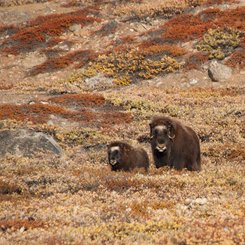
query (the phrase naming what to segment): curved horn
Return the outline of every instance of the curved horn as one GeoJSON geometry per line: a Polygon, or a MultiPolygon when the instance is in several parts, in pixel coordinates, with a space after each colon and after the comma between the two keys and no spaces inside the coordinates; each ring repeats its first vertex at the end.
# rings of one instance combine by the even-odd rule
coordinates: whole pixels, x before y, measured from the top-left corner
{"type": "Polygon", "coordinates": [[[169,132],[168,135],[169,139],[173,140],[175,137],[175,135],[171,136],[169,132]]]}

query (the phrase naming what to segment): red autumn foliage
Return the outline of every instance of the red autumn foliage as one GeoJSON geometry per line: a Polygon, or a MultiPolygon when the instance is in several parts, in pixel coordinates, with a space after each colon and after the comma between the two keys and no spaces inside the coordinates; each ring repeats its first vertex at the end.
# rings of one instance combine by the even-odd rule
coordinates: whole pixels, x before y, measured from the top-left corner
{"type": "Polygon", "coordinates": [[[179,16],[178,16],[165,24],[164,27],[165,30],[163,34],[163,38],[167,41],[173,42],[193,40],[194,39],[202,36],[204,32],[205,32],[210,28],[212,27],[212,23],[209,22],[207,23],[202,22],[198,16],[195,16],[191,14],[184,14],[179,16]]]}
{"type": "Polygon", "coordinates": [[[9,90],[13,88],[13,84],[11,83],[5,84],[0,82],[0,90],[9,90]]]}
{"type": "Polygon", "coordinates": [[[145,55],[160,55],[158,54],[165,55],[170,55],[174,57],[181,56],[185,54],[186,52],[186,50],[176,45],[163,44],[159,44],[153,41],[145,41],[138,46],[139,48],[139,52],[145,55]]]}
{"type": "Polygon", "coordinates": [[[123,43],[127,43],[135,41],[137,39],[133,36],[127,35],[128,36],[124,36],[120,38],[122,42],[123,43]]]}
{"type": "Polygon", "coordinates": [[[50,47],[52,47],[65,40],[59,37],[54,37],[52,38],[47,42],[47,46],[50,47]]]}
{"type": "Polygon", "coordinates": [[[197,15],[190,14],[186,14],[180,15],[167,22],[162,28],[163,32],[162,36],[165,41],[173,42],[184,41],[188,41],[193,40],[202,36],[207,30],[211,28],[224,27],[228,27],[241,30],[245,30],[244,13],[245,15],[245,7],[240,7],[235,9],[228,9],[222,11],[218,9],[208,9],[201,12],[197,15]]]}
{"type": "Polygon", "coordinates": [[[66,54],[62,56],[54,57],[48,59],[43,63],[34,67],[33,68],[30,73],[32,74],[30,75],[35,75],[41,73],[53,71],[65,68],[72,64],[76,62],[78,63],[76,67],[80,67],[84,66],[87,62],[94,60],[97,56],[93,50],[76,50],[78,51],[73,51],[66,54]]]}
{"type": "Polygon", "coordinates": [[[4,46],[3,51],[8,53],[17,54],[21,52],[30,51],[41,45],[45,45],[48,40],[48,37],[56,37],[62,34],[67,28],[73,24],[81,24],[82,27],[94,21],[99,22],[100,20],[99,18],[87,16],[90,10],[87,9],[83,10],[79,10],[74,12],[62,14],[53,14],[45,16],[40,16],[35,19],[30,21],[25,27],[20,28],[15,34],[11,36],[4,42],[4,46]]]}
{"type": "Polygon", "coordinates": [[[46,123],[50,120],[50,116],[52,115],[63,118],[69,120],[81,123],[85,125],[89,124],[89,126],[103,126],[110,127],[111,125],[125,123],[129,123],[133,120],[131,113],[127,113],[115,111],[114,112],[112,107],[105,111],[106,108],[96,111],[94,109],[83,107],[78,110],[70,110],[56,105],[40,104],[34,104],[30,105],[26,104],[21,105],[5,104],[0,106],[0,120],[10,119],[20,121],[30,121],[36,124],[46,123]]]}
{"type": "Polygon", "coordinates": [[[58,106],[40,104],[26,105],[28,104],[21,105],[5,104],[0,106],[0,119],[2,120],[7,119],[11,119],[21,121],[31,121],[34,123],[44,123],[48,121],[50,115],[53,114],[63,116],[68,116],[69,114],[66,110],[58,106]]]}

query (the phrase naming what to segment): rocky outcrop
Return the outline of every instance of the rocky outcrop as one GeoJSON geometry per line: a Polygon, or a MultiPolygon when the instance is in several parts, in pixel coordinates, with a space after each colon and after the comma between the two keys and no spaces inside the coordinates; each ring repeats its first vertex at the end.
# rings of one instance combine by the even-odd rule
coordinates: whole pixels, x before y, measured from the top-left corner
{"type": "Polygon", "coordinates": [[[38,153],[47,152],[60,155],[62,154],[62,150],[60,146],[58,144],[52,137],[40,132],[36,132],[29,130],[23,129],[19,129],[21,130],[4,130],[0,131],[0,156],[8,153],[13,154],[28,156],[34,155],[38,153]]]}

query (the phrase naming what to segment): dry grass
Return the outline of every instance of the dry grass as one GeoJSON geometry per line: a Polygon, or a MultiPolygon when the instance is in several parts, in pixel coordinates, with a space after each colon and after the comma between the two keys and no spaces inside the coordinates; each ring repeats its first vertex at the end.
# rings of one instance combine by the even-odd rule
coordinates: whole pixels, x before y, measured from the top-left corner
{"type": "MultiPolygon", "coordinates": [[[[232,245],[245,243],[244,222],[245,211],[244,180],[245,148],[245,106],[244,101],[245,85],[236,86],[228,82],[215,87],[163,88],[141,83],[126,87],[114,88],[95,93],[86,93],[82,90],[77,94],[43,95],[30,103],[14,104],[0,104],[0,130],[10,129],[29,128],[53,136],[64,149],[64,155],[60,157],[44,155],[40,153],[30,158],[7,155],[0,157],[0,244],[146,244],[165,244],[172,245],[199,244],[232,245]],[[176,117],[194,129],[197,133],[201,142],[202,172],[177,171],[166,167],[158,169],[154,168],[149,141],[149,122],[152,116],[158,114],[176,117]],[[151,165],[148,174],[137,169],[133,172],[112,172],[107,163],[107,143],[118,139],[122,139],[146,149],[149,154],[151,165]]],[[[214,7],[195,14],[180,14],[191,6],[216,4],[235,1],[167,1],[163,3],[144,0],[140,1],[83,1],[77,0],[64,3],[66,7],[79,7],[89,3],[98,4],[101,8],[114,6],[115,12],[122,17],[137,16],[141,19],[147,17],[168,17],[177,11],[179,15],[172,18],[163,25],[139,36],[124,34],[118,37],[119,45],[97,59],[92,59],[96,50],[85,49],[50,58],[45,63],[35,67],[37,73],[60,69],[71,65],[82,65],[94,60],[80,72],[92,77],[97,72],[116,78],[118,83],[125,84],[179,69],[181,59],[186,59],[184,69],[197,69],[208,60],[209,54],[205,52],[189,51],[181,46],[186,42],[201,40],[209,28],[226,26],[244,32],[244,8],[220,10],[214,7]]],[[[4,46],[11,52],[24,52],[42,46],[46,54],[57,45],[65,41],[60,35],[73,23],[87,24],[98,19],[87,14],[98,10],[94,8],[63,15],[55,15],[37,18],[20,27],[0,27],[0,35],[10,35],[4,46]],[[45,28],[50,24],[51,28],[45,28]]],[[[225,61],[228,65],[242,69],[244,65],[244,36],[241,36],[239,45],[225,61]]],[[[115,32],[115,25],[103,26],[97,34],[90,37],[105,39],[104,33],[115,32]]],[[[0,90],[13,88],[3,82],[0,86],[0,90]]],[[[74,80],[81,79],[80,74],[74,76],[74,80]]]]}
{"type": "Polygon", "coordinates": [[[140,94],[138,87],[124,90],[124,94],[120,94],[116,91],[103,92],[104,96],[98,94],[64,95],[53,97],[49,100],[64,106],[74,106],[69,103],[73,100],[78,105],[99,108],[110,98],[111,103],[124,108],[134,114],[134,120],[129,124],[115,124],[115,130],[107,132],[97,126],[96,136],[85,136],[93,131],[73,131],[69,129],[55,132],[66,148],[66,155],[62,158],[54,157],[50,159],[43,157],[28,158],[8,156],[1,158],[1,166],[2,186],[9,191],[0,192],[0,235],[0,243],[18,243],[32,241],[34,236],[37,243],[57,244],[70,243],[75,244],[81,242],[88,244],[108,243],[131,244],[138,242],[142,244],[204,244],[214,240],[216,244],[244,244],[244,238],[244,169],[245,153],[243,145],[245,137],[242,125],[244,121],[244,87],[178,89],[166,90],[152,87],[150,93],[148,87],[141,87],[140,94]],[[133,173],[111,172],[106,159],[106,144],[116,137],[130,140],[142,137],[141,143],[150,153],[150,146],[147,140],[149,120],[152,114],[164,113],[177,116],[195,129],[200,137],[202,152],[202,171],[198,173],[172,170],[168,168],[156,169],[151,165],[149,173],[134,171],[133,173]],[[14,185],[12,179],[17,180],[14,185]]]}

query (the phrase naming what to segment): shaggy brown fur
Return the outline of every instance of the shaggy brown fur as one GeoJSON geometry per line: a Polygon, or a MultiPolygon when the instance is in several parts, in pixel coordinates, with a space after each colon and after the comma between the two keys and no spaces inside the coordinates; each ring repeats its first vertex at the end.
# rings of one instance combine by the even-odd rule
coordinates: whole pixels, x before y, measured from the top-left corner
{"type": "Polygon", "coordinates": [[[169,166],[179,170],[186,168],[189,170],[196,171],[201,170],[200,145],[197,135],[192,128],[184,125],[177,120],[169,117],[161,116],[153,117],[153,118],[150,124],[150,131],[152,152],[154,160],[155,166],[158,168],[164,166],[169,166]]]}
{"type": "Polygon", "coordinates": [[[108,147],[108,158],[110,166],[113,171],[123,170],[126,171],[130,171],[136,168],[143,168],[147,171],[148,171],[149,165],[149,160],[147,152],[144,149],[140,148],[136,148],[132,146],[127,143],[120,141],[115,141],[111,143],[110,143],[108,147]]]}

